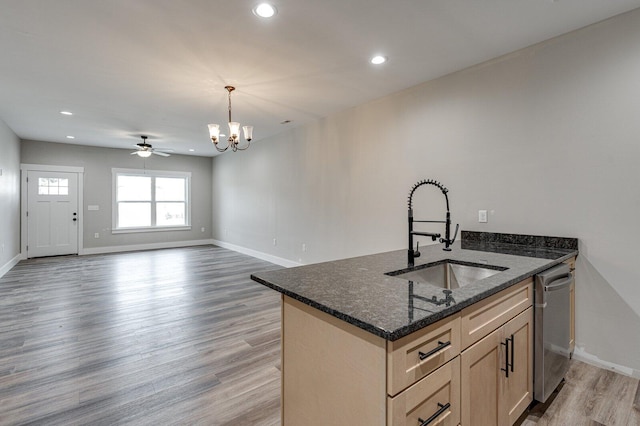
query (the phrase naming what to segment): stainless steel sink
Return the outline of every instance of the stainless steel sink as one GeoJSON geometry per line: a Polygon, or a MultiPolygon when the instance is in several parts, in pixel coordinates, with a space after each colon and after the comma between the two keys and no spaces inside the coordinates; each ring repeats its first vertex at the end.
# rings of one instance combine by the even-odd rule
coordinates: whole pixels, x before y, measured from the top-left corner
{"type": "Polygon", "coordinates": [[[387,275],[415,282],[426,283],[442,288],[453,289],[464,287],[496,274],[509,268],[490,265],[486,265],[465,263],[459,263],[451,261],[443,261],[419,266],[406,270],[402,270],[385,273],[387,275]]]}

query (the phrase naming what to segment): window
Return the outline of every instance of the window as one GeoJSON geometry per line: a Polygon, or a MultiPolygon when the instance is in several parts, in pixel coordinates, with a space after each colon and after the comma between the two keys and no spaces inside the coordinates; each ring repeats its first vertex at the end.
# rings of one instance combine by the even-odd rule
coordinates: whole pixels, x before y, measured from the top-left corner
{"type": "Polygon", "coordinates": [[[66,178],[42,178],[42,177],[38,179],[38,195],[68,195],[69,187],[69,180],[66,178]]]}
{"type": "Polygon", "coordinates": [[[113,179],[113,232],[135,232],[186,229],[190,229],[190,207],[189,202],[191,174],[187,172],[143,171],[138,170],[112,169],[113,179]]]}

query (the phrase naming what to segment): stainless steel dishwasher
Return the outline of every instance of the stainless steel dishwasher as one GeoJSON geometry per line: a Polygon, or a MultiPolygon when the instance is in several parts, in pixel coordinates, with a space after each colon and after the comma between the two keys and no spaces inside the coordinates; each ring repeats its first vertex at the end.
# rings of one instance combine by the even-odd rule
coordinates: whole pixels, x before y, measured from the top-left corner
{"type": "Polygon", "coordinates": [[[573,281],[573,277],[568,264],[560,264],[536,275],[535,283],[534,338],[534,399],[544,403],[563,379],[569,367],[570,353],[570,286],[573,281]]]}

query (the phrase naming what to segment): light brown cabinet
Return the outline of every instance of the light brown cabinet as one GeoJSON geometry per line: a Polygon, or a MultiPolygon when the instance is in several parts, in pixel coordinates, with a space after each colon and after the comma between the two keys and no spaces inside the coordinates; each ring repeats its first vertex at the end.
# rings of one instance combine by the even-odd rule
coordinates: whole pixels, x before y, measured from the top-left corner
{"type": "Polygon", "coordinates": [[[569,348],[572,356],[575,348],[575,267],[576,259],[575,257],[565,261],[569,266],[571,271],[574,275],[574,280],[570,287],[570,337],[569,348]]]}
{"type": "Polygon", "coordinates": [[[461,425],[512,425],[533,400],[533,307],[529,308],[461,353],[461,425]]]}
{"type": "Polygon", "coordinates": [[[460,357],[455,358],[410,387],[395,397],[388,397],[387,414],[387,425],[402,426],[413,426],[425,423],[443,426],[455,426],[459,424],[460,418],[460,411],[458,406],[460,387],[460,357]]]}
{"type": "Polygon", "coordinates": [[[329,424],[370,425],[418,425],[432,419],[431,425],[485,424],[505,425],[513,423],[532,401],[533,336],[532,301],[533,284],[529,278],[440,321],[393,342],[374,335],[284,295],[282,301],[282,425],[325,425],[329,424]],[[508,381],[502,378],[505,366],[509,371],[508,381]]]}

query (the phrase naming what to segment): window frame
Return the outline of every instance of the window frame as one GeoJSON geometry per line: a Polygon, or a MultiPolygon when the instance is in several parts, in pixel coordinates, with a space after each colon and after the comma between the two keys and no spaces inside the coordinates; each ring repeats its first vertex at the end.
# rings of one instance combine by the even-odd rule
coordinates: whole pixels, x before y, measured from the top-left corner
{"type": "Polygon", "coordinates": [[[191,230],[191,172],[148,170],[112,168],[112,234],[136,233],[147,232],[158,232],[182,230],[191,230]],[[118,227],[118,185],[117,187],[118,176],[151,177],[151,199],[149,202],[151,205],[151,226],[123,227],[118,227]],[[164,203],[172,201],[157,201],[155,191],[156,178],[178,178],[185,179],[185,225],[179,225],[159,226],[155,224],[156,218],[156,207],[157,203],[164,203]]]}

